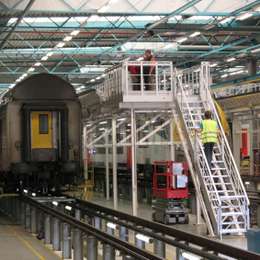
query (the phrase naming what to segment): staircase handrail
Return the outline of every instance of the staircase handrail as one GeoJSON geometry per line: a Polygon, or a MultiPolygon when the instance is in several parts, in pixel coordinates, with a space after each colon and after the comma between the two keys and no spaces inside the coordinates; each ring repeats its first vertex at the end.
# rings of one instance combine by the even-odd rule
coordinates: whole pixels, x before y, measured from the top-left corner
{"type": "MultiPolygon", "coordinates": [[[[224,129],[223,128],[216,109],[209,89],[209,82],[206,82],[205,86],[204,84],[204,90],[206,93],[207,100],[209,105],[210,105],[210,110],[214,112],[213,113],[218,123],[219,129],[220,127],[221,139],[224,140],[224,145],[228,152],[229,153],[233,168],[234,168],[235,175],[231,176],[232,178],[237,179],[240,185],[240,188],[243,192],[243,196],[244,194],[247,205],[250,205],[250,203],[244,186],[236,164],[231,150],[228,143],[226,136],[224,133],[224,129]]],[[[205,62],[203,62],[201,66],[201,73],[203,73],[203,66],[206,66],[207,68],[206,70],[208,74],[209,72],[209,63],[205,62]]]]}

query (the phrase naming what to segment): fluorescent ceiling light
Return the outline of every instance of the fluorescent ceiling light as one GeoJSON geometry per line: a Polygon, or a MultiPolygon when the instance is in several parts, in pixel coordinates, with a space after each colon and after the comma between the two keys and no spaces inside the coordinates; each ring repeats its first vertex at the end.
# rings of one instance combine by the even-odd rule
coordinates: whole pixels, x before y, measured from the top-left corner
{"type": "Polygon", "coordinates": [[[28,76],[27,72],[26,74],[25,72],[22,76],[22,78],[24,78],[28,76]]]}
{"type": "Polygon", "coordinates": [[[54,206],[58,206],[58,202],[57,201],[53,201],[52,203],[54,206]]]}
{"type": "Polygon", "coordinates": [[[117,119],[117,121],[123,121],[127,119],[125,118],[121,118],[117,119]]]}
{"type": "Polygon", "coordinates": [[[232,57],[230,58],[229,58],[225,61],[230,62],[231,62],[237,59],[233,57],[232,57]]]}
{"type": "Polygon", "coordinates": [[[7,25],[10,25],[16,22],[17,22],[18,18],[10,18],[8,21],[7,25]]]}
{"type": "Polygon", "coordinates": [[[95,79],[91,79],[90,82],[95,82],[95,79]]]}
{"type": "Polygon", "coordinates": [[[96,79],[96,80],[100,80],[101,78],[99,75],[96,79]]]}
{"type": "Polygon", "coordinates": [[[210,64],[210,67],[215,67],[219,64],[218,63],[217,63],[210,64]]]}
{"type": "Polygon", "coordinates": [[[36,67],[38,67],[42,64],[40,62],[36,62],[34,65],[36,67]]]}
{"type": "Polygon", "coordinates": [[[72,209],[72,207],[67,205],[66,204],[65,209],[71,211],[72,209]]]}
{"type": "Polygon", "coordinates": [[[124,44],[123,44],[121,48],[125,51],[126,50],[147,50],[145,49],[157,50],[161,49],[168,45],[170,43],[160,42],[128,42],[124,44]]]}
{"type": "Polygon", "coordinates": [[[251,50],[252,53],[260,52],[260,48],[255,49],[251,50]]]}
{"type": "Polygon", "coordinates": [[[80,30],[75,30],[70,33],[71,36],[75,36],[79,34],[80,32],[80,30]]]}
{"type": "Polygon", "coordinates": [[[228,77],[228,74],[225,74],[221,75],[221,78],[224,78],[228,77]]]}
{"type": "Polygon", "coordinates": [[[107,124],[107,121],[102,121],[98,123],[101,125],[107,124]]]}
{"type": "Polygon", "coordinates": [[[223,24],[224,24],[228,22],[229,22],[235,18],[232,16],[230,17],[228,17],[218,23],[223,24]]]}
{"type": "Polygon", "coordinates": [[[36,69],[32,67],[28,69],[28,72],[32,72],[36,69]]]}
{"type": "Polygon", "coordinates": [[[109,5],[105,5],[99,9],[98,12],[105,12],[109,9],[109,5]]]}
{"type": "Polygon", "coordinates": [[[179,42],[177,43],[182,43],[186,41],[188,38],[186,37],[182,38],[181,38],[175,41],[179,42]]]}
{"type": "Polygon", "coordinates": [[[42,61],[46,61],[48,58],[47,54],[45,57],[44,55],[41,59],[42,61]]]}
{"type": "Polygon", "coordinates": [[[259,12],[260,12],[260,5],[258,6],[254,9],[254,11],[259,12]]]}
{"type": "Polygon", "coordinates": [[[72,36],[67,36],[62,40],[65,42],[67,42],[71,40],[72,38],[72,36]]]}
{"type": "Polygon", "coordinates": [[[236,20],[243,21],[241,20],[245,20],[254,15],[252,14],[254,13],[251,13],[247,12],[249,13],[245,13],[241,15],[240,14],[237,18],[236,16],[236,20]]]}
{"type": "Polygon", "coordinates": [[[142,57],[140,57],[136,60],[139,61],[143,61],[145,59],[142,57]]]}
{"type": "Polygon", "coordinates": [[[61,48],[64,47],[65,43],[66,42],[59,42],[56,46],[57,48],[61,48]]]}
{"type": "Polygon", "coordinates": [[[107,74],[102,74],[101,77],[105,77],[106,75],[107,74]]]}
{"type": "Polygon", "coordinates": [[[188,37],[191,37],[192,38],[197,36],[201,34],[202,33],[198,31],[193,33],[188,37]]]}
{"type": "Polygon", "coordinates": [[[120,0],[110,0],[109,3],[110,4],[114,4],[118,2],[120,0]]]}
{"type": "Polygon", "coordinates": [[[112,229],[116,229],[116,224],[109,222],[108,221],[107,226],[108,228],[112,229]]]}
{"type": "Polygon", "coordinates": [[[50,57],[55,53],[51,52],[48,52],[46,55],[46,56],[50,57]]]}

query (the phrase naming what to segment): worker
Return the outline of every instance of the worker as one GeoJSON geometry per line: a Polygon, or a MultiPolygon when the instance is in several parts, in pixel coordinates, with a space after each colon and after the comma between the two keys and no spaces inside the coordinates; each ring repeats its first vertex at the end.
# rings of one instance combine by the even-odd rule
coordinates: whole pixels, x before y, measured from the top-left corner
{"type": "MultiPolygon", "coordinates": [[[[145,90],[152,90],[153,88],[152,86],[153,80],[152,74],[153,76],[155,73],[155,65],[156,61],[154,56],[153,55],[151,50],[149,49],[147,49],[144,54],[143,59],[145,61],[147,61],[151,63],[152,64],[146,65],[144,63],[143,68],[143,75],[145,90]]],[[[155,80],[154,81],[155,83],[155,80]]]]}
{"type": "Polygon", "coordinates": [[[211,111],[205,111],[204,117],[205,117],[201,124],[200,128],[201,130],[201,135],[202,141],[204,148],[205,155],[209,166],[211,169],[212,157],[214,145],[217,143],[218,137],[218,125],[216,121],[217,120],[212,119],[212,115],[211,111]]]}

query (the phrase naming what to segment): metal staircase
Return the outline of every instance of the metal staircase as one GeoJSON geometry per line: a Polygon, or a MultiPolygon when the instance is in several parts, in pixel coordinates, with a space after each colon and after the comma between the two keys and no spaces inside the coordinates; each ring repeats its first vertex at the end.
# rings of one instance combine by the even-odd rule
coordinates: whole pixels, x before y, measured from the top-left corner
{"type": "Polygon", "coordinates": [[[222,127],[209,90],[209,83],[210,79],[208,63],[202,63],[201,66],[181,71],[175,71],[174,77],[175,85],[175,106],[173,110],[174,116],[179,130],[187,160],[188,160],[196,190],[205,220],[209,229],[209,233],[213,233],[216,235],[245,232],[249,227],[249,201],[231,151],[229,145],[222,127]],[[200,138],[197,130],[201,121],[205,110],[210,110],[218,123],[219,129],[218,143],[214,146],[212,165],[208,165],[200,138]]]}

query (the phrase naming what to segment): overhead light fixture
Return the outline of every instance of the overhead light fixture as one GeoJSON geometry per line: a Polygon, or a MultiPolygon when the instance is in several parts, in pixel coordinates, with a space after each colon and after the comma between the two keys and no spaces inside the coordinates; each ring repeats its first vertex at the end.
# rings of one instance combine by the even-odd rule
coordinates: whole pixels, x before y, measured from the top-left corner
{"type": "Polygon", "coordinates": [[[228,22],[229,22],[234,19],[233,15],[232,17],[228,17],[223,20],[218,23],[220,24],[224,24],[228,22]]]}
{"type": "Polygon", "coordinates": [[[47,54],[45,57],[44,55],[41,59],[42,61],[46,61],[48,58],[47,54]]]}
{"type": "Polygon", "coordinates": [[[67,36],[62,40],[65,42],[70,42],[68,41],[72,40],[72,36],[67,36]]]}
{"type": "Polygon", "coordinates": [[[212,68],[217,66],[219,64],[217,63],[213,63],[211,64],[210,65],[211,69],[212,68]]]}
{"type": "Polygon", "coordinates": [[[38,67],[42,64],[40,62],[36,62],[34,65],[36,67],[38,67]]]}
{"type": "Polygon", "coordinates": [[[188,37],[191,37],[192,38],[197,36],[201,34],[202,33],[198,31],[193,33],[188,37]]]}
{"type": "Polygon", "coordinates": [[[232,57],[230,58],[229,58],[225,61],[230,62],[231,62],[237,59],[233,57],[232,57]]]}
{"type": "Polygon", "coordinates": [[[142,57],[140,57],[136,60],[139,61],[143,61],[145,59],[142,57]]]}
{"type": "Polygon", "coordinates": [[[125,118],[121,118],[117,119],[117,121],[123,121],[127,119],[125,118]]]}
{"type": "Polygon", "coordinates": [[[107,75],[105,73],[101,75],[101,77],[105,77],[107,75]]]}
{"type": "Polygon", "coordinates": [[[95,82],[95,79],[91,79],[90,82],[95,82]]]}
{"type": "Polygon", "coordinates": [[[36,197],[36,193],[32,193],[32,196],[35,197],[36,197]]]}
{"type": "Polygon", "coordinates": [[[109,4],[105,5],[98,10],[98,12],[105,12],[109,9],[109,5],[107,5],[109,4]]]}
{"type": "Polygon", "coordinates": [[[28,72],[32,72],[36,69],[32,67],[28,69],[28,72]]]}
{"type": "Polygon", "coordinates": [[[77,36],[80,32],[80,30],[75,30],[71,32],[70,35],[73,36],[77,36]]]}
{"type": "Polygon", "coordinates": [[[108,221],[107,226],[108,228],[112,229],[116,229],[116,224],[109,222],[108,221]]]}
{"type": "Polygon", "coordinates": [[[182,43],[186,41],[188,38],[186,37],[182,38],[181,38],[175,41],[179,42],[177,43],[182,43]]]}
{"type": "Polygon", "coordinates": [[[100,80],[101,78],[99,75],[96,79],[96,80],[100,80]]]}
{"type": "Polygon", "coordinates": [[[236,16],[236,20],[243,21],[241,20],[245,20],[254,15],[253,14],[253,13],[248,12],[243,14],[242,14],[237,17],[236,16]]]}
{"type": "Polygon", "coordinates": [[[102,121],[98,123],[101,125],[107,124],[107,121],[102,121]]]}
{"type": "Polygon", "coordinates": [[[228,74],[225,74],[221,75],[221,78],[224,78],[228,77],[228,74]]]}
{"type": "Polygon", "coordinates": [[[57,48],[61,48],[64,47],[65,43],[66,42],[59,42],[56,46],[57,48]]]}
{"type": "Polygon", "coordinates": [[[254,9],[254,11],[259,12],[260,12],[260,5],[258,6],[254,9]]]}
{"type": "Polygon", "coordinates": [[[52,203],[54,206],[58,206],[58,202],[57,201],[53,201],[52,203]]]}
{"type": "Polygon", "coordinates": [[[251,50],[252,53],[255,53],[260,52],[260,48],[255,49],[251,50]]]}
{"type": "Polygon", "coordinates": [[[48,52],[46,55],[46,56],[50,57],[55,53],[51,52],[48,52]]]}
{"type": "Polygon", "coordinates": [[[20,77],[23,78],[24,78],[28,76],[28,75],[29,74],[25,73],[20,77]]]}

